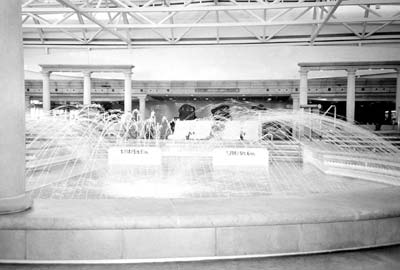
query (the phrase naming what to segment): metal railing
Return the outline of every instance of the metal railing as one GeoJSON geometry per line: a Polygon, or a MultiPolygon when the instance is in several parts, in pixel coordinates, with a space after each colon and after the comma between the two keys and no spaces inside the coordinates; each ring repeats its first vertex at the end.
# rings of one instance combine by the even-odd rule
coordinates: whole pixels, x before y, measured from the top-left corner
{"type": "Polygon", "coordinates": [[[322,116],[326,116],[333,107],[333,114],[334,122],[333,120],[334,127],[335,129],[336,119],[336,105],[331,105],[322,115],[322,116]]]}

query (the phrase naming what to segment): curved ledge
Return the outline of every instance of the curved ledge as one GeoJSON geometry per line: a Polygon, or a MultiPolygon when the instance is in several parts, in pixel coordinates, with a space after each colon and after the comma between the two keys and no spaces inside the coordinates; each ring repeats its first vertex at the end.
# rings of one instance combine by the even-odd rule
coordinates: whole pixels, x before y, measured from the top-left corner
{"type": "Polygon", "coordinates": [[[322,223],[366,220],[399,217],[400,213],[400,186],[379,189],[337,193],[319,194],[303,196],[272,196],[190,199],[118,199],[96,200],[35,200],[34,207],[26,212],[6,217],[0,219],[0,229],[36,230],[41,229],[67,230],[74,229],[134,229],[224,227],[299,224],[306,223],[322,223]]]}
{"type": "Polygon", "coordinates": [[[400,188],[392,187],[369,191],[323,194],[302,197],[296,196],[276,197],[193,199],[138,199],[81,201],[77,200],[37,200],[30,211],[0,217],[0,259],[25,260],[96,260],[215,257],[226,256],[239,256],[263,254],[277,255],[282,253],[299,254],[310,252],[330,251],[391,245],[400,243],[400,188]]]}
{"type": "Polygon", "coordinates": [[[32,200],[28,194],[26,193],[25,193],[20,195],[11,197],[4,198],[0,198],[0,215],[4,214],[8,214],[20,212],[24,211],[28,209],[32,206],[32,200]]]}

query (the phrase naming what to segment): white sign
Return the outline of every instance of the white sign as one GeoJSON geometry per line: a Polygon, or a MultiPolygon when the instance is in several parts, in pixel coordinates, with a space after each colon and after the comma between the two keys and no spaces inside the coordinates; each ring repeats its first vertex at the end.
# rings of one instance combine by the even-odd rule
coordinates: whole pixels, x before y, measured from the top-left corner
{"type": "Polygon", "coordinates": [[[261,148],[218,148],[213,150],[213,166],[244,166],[249,167],[256,166],[260,166],[268,168],[269,160],[269,153],[267,149],[261,148]]]}
{"type": "Polygon", "coordinates": [[[154,147],[112,147],[108,149],[108,164],[111,165],[161,165],[161,149],[154,147]]]}

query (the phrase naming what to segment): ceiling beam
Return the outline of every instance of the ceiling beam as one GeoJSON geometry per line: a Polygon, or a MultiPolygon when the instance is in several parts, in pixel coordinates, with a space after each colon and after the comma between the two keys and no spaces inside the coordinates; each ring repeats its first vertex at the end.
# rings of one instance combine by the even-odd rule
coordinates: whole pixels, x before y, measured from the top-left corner
{"type": "Polygon", "coordinates": [[[76,13],[81,15],[91,21],[97,25],[105,31],[108,32],[113,35],[124,41],[128,44],[131,42],[125,37],[116,31],[107,27],[107,26],[92,16],[87,13],[86,13],[76,6],[67,0],[56,0],[60,3],[74,10],[76,13]]]}
{"type": "MultiPolygon", "coordinates": [[[[367,24],[365,21],[363,24],[362,34],[361,32],[362,38],[364,38],[366,33],[367,28],[367,24]]],[[[366,18],[370,17],[369,16],[370,8],[369,10],[369,5],[367,5],[368,9],[365,9],[364,16],[366,18]]]]}
{"type": "MultiPolygon", "coordinates": [[[[284,25],[282,26],[278,29],[276,30],[265,39],[265,41],[267,41],[271,39],[280,32],[289,26],[290,25],[284,25]]],[[[312,8],[310,7],[309,7],[304,10],[304,11],[294,18],[294,21],[298,20],[300,18],[305,14],[312,8]]]]}
{"type": "MultiPolygon", "coordinates": [[[[131,46],[131,38],[130,29],[127,29],[126,32],[127,37],[128,41],[128,46],[131,46]]],[[[129,24],[129,21],[126,13],[122,13],[123,22],[126,24],[129,24]]]]}
{"type": "MultiPolygon", "coordinates": [[[[168,15],[158,22],[158,24],[161,24],[168,20],[170,18],[171,18],[177,14],[177,11],[172,11],[174,12],[168,12],[168,15]]],[[[190,0],[189,0],[185,2],[183,6],[184,7],[188,6],[190,5],[192,1],[190,0]]]]}
{"type": "MultiPolygon", "coordinates": [[[[360,38],[363,38],[363,36],[359,33],[352,27],[347,23],[342,23],[343,26],[351,32],[353,33],[360,38]]],[[[322,9],[326,12],[328,13],[328,12],[325,8],[325,7],[320,8],[322,9]]],[[[332,15],[333,20],[338,18],[334,15],[332,15]]],[[[362,24],[364,25],[367,23],[365,22],[362,24]]],[[[363,16],[366,18],[369,16],[363,16]]]]}
{"type": "Polygon", "coordinates": [[[110,24],[102,25],[94,24],[64,24],[60,25],[48,24],[42,24],[38,25],[34,24],[24,24],[22,29],[34,29],[38,28],[49,29],[80,29],[84,28],[89,29],[96,29],[101,28],[105,30],[111,30],[108,28],[125,29],[158,29],[181,28],[193,27],[198,28],[223,27],[240,27],[245,26],[249,27],[254,26],[268,26],[291,25],[302,25],[323,24],[321,23],[336,25],[334,24],[352,23],[375,22],[388,22],[385,25],[400,21],[399,15],[393,17],[379,18],[358,18],[338,19],[325,22],[320,20],[312,21],[314,20],[284,21],[268,21],[264,23],[262,22],[232,22],[210,23],[186,23],[164,24],[110,24]]]}
{"type": "MultiPolygon", "coordinates": [[[[251,30],[247,27],[246,26],[242,26],[242,28],[246,30],[249,33],[255,37],[260,41],[264,41],[264,39],[260,36],[251,30]]],[[[225,11],[226,14],[235,21],[239,23],[240,23],[238,19],[233,16],[229,11],[225,11]]]]}
{"type": "Polygon", "coordinates": [[[374,34],[388,25],[391,24],[396,21],[400,19],[399,16],[400,16],[400,12],[398,12],[391,18],[396,18],[397,16],[397,19],[391,20],[390,20],[384,24],[378,27],[371,31],[363,37],[367,38],[374,34]]]}
{"type": "Polygon", "coordinates": [[[342,2],[344,0],[338,0],[335,2],[335,6],[333,6],[322,22],[311,36],[310,41],[311,45],[312,44],[322,29],[326,24],[328,21],[332,16],[342,2]]]}
{"type": "MultiPolygon", "coordinates": [[[[185,30],[184,31],[179,37],[174,40],[175,43],[179,42],[192,28],[193,27],[190,27],[185,30]]],[[[206,12],[202,14],[194,23],[195,24],[199,23],[201,20],[209,14],[209,12],[206,12]]]]}
{"type": "MultiPolygon", "coordinates": [[[[99,29],[91,36],[89,40],[87,40],[87,43],[89,43],[93,41],[102,31],[103,33],[103,29],[101,28],[99,29]]],[[[111,16],[109,19],[110,24],[111,23],[120,15],[122,14],[120,13],[115,14],[112,18],[111,16]]]]}
{"type": "MultiPolygon", "coordinates": [[[[42,44],[44,44],[44,32],[42,28],[38,28],[37,30],[42,44]]],[[[34,18],[32,18],[35,24],[40,24],[39,20],[38,19],[33,17],[34,18]]]]}
{"type": "MultiPolygon", "coordinates": [[[[252,16],[258,20],[262,22],[265,22],[265,20],[256,14],[252,11],[248,10],[244,10],[246,13],[252,16]]],[[[235,0],[230,0],[230,2],[231,2],[235,5],[241,5],[235,0]]]]}
{"type": "Polygon", "coordinates": [[[377,12],[370,8],[370,5],[359,5],[360,7],[364,9],[364,10],[369,12],[373,14],[378,17],[381,17],[381,15],[377,12]]]}
{"type": "Polygon", "coordinates": [[[347,42],[374,43],[389,42],[400,43],[396,34],[396,27],[400,26],[400,15],[389,12],[400,7],[400,0],[318,0],[312,2],[301,0],[277,0],[272,3],[264,0],[225,0],[221,3],[216,0],[164,0],[164,5],[158,0],[144,0],[139,4],[138,0],[65,0],[55,0],[46,6],[42,0],[24,0],[25,5],[21,19],[25,37],[24,44],[50,45],[77,44],[88,46],[120,46],[130,44],[134,33],[134,45],[147,44],[213,44],[260,43],[273,44],[278,43],[288,44],[301,43],[332,44],[341,40],[347,42]],[[242,28],[249,33],[241,32],[238,36],[222,29],[231,27],[235,29],[242,28]],[[351,15],[341,12],[343,6],[353,7],[351,15]],[[370,3],[382,5],[382,10],[376,11],[370,3]],[[202,20],[208,14],[216,14],[212,19],[202,20]],[[190,35],[186,34],[195,29],[205,29],[190,35]],[[313,20],[312,9],[319,11],[313,20]],[[282,31],[286,28],[290,28],[283,37],[282,31]],[[147,34],[150,30],[159,36],[147,34]],[[58,32],[70,35],[54,35],[58,32]],[[374,34],[381,30],[380,36],[374,34]],[[73,41],[69,36],[80,42],[73,41]],[[28,18],[35,18],[31,22],[28,18]],[[104,36],[98,37],[103,32],[104,36]],[[225,34],[222,39],[220,34],[225,34]],[[27,13],[33,11],[38,13],[27,13]]]}
{"type": "MultiPolygon", "coordinates": [[[[87,35],[87,29],[82,29],[82,35],[84,40],[86,41],[88,40],[87,35]]],[[[79,22],[80,24],[84,24],[85,23],[83,19],[81,14],[80,13],[76,13],[78,17],[79,22]]]]}
{"type": "MultiPolygon", "coordinates": [[[[164,6],[144,7],[135,6],[131,7],[125,6],[121,7],[89,8],[80,8],[81,12],[88,12],[92,13],[105,12],[133,12],[142,13],[151,12],[149,13],[158,12],[174,12],[197,11],[210,11],[217,10],[221,11],[226,10],[260,10],[297,8],[316,7],[333,7],[336,5],[336,1],[328,1],[324,2],[299,2],[289,3],[287,2],[274,4],[266,3],[264,4],[259,2],[253,3],[242,3],[238,2],[239,5],[215,5],[210,3],[210,5],[191,5],[187,6],[187,2],[182,5],[173,5],[169,7],[164,6]]],[[[399,0],[348,0],[341,3],[341,6],[358,6],[363,5],[364,7],[369,4],[374,5],[378,4],[383,5],[400,5],[399,0]]],[[[63,13],[71,11],[67,8],[59,7],[26,7],[22,9],[22,13],[63,13]]],[[[66,1],[68,0],[61,0],[66,1]]]]}
{"type": "MultiPolygon", "coordinates": [[[[38,15],[34,14],[27,14],[34,19],[35,19],[43,23],[41,24],[36,24],[40,27],[37,27],[43,31],[43,27],[42,26],[50,24],[51,23],[47,20],[38,15]]],[[[61,26],[60,31],[68,35],[81,42],[82,43],[86,43],[81,38],[73,33],[70,32],[66,30],[62,27],[61,26]]]]}

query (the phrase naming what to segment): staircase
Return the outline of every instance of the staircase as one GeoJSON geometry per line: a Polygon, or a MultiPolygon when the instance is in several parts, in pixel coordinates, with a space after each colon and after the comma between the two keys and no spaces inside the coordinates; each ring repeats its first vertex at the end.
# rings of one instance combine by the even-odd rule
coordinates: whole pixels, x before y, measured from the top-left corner
{"type": "Polygon", "coordinates": [[[386,131],[381,131],[373,132],[377,135],[385,140],[389,142],[393,145],[399,149],[400,149],[400,132],[396,130],[384,130],[386,131]]]}
{"type": "Polygon", "coordinates": [[[267,147],[270,152],[270,158],[272,162],[299,162],[299,163],[303,161],[303,155],[302,146],[301,144],[297,142],[287,141],[273,141],[267,145],[267,147]]]}

